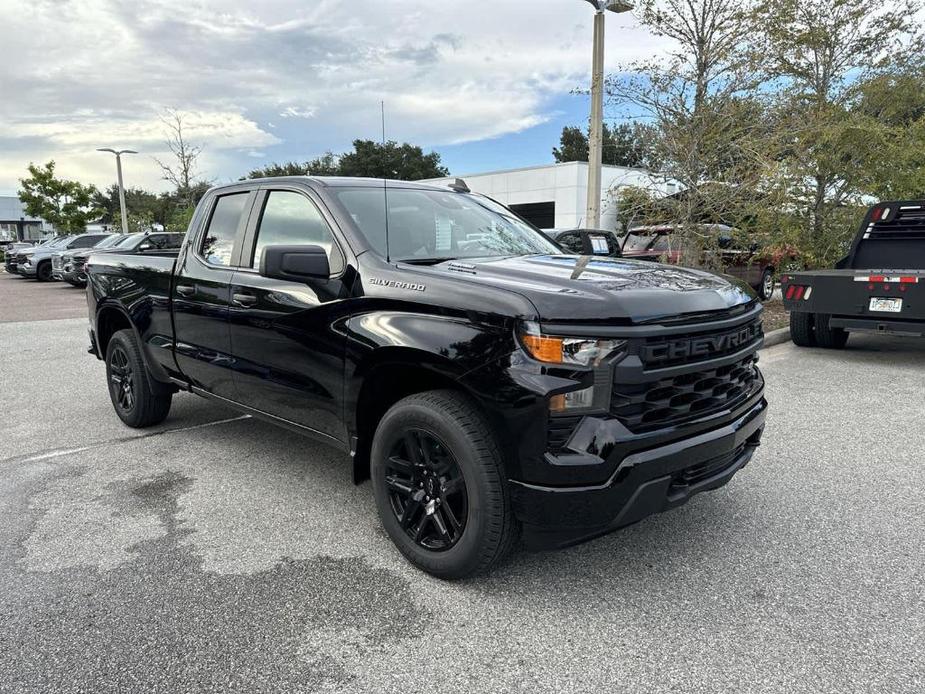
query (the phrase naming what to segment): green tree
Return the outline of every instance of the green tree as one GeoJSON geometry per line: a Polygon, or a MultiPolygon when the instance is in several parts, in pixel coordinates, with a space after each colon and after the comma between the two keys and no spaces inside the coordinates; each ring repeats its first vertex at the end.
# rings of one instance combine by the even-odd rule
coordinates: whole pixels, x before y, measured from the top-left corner
{"type": "Polygon", "coordinates": [[[247,179],[270,177],[299,176],[336,176],[339,172],[337,157],[331,151],[326,153],[314,159],[300,163],[298,162],[274,163],[264,167],[251,170],[242,180],[247,179]]]}
{"type": "Polygon", "coordinates": [[[102,210],[94,204],[94,197],[98,190],[92,186],[85,186],[77,182],[55,177],[55,161],[50,161],[40,168],[31,162],[28,167],[29,177],[20,180],[21,186],[18,194],[28,215],[42,218],[53,225],[58,232],[64,234],[76,234],[84,231],[88,223],[95,220],[102,210]]]}
{"type": "MultiPolygon", "coordinates": [[[[154,193],[138,188],[127,188],[125,192],[126,208],[129,226],[129,232],[146,231],[153,229],[156,223],[163,224],[163,219],[159,217],[160,207],[158,196],[154,193]]],[[[119,194],[117,184],[113,184],[103,192],[96,192],[94,196],[94,204],[102,211],[98,220],[104,224],[110,225],[113,230],[121,230],[121,216],[119,194]]]]}
{"type": "Polygon", "coordinates": [[[393,141],[379,143],[369,140],[354,140],[353,151],[338,155],[328,152],[312,160],[301,163],[297,162],[276,163],[250,171],[245,178],[307,175],[322,176],[347,176],[381,178],[394,178],[402,180],[417,180],[447,176],[449,171],[440,164],[440,155],[434,151],[426,155],[420,147],[406,143],[399,144],[393,141]]]}
{"type": "MultiPolygon", "coordinates": [[[[844,224],[843,210],[860,204],[864,195],[883,188],[871,180],[872,170],[888,176],[883,166],[875,166],[897,133],[889,133],[893,109],[902,109],[902,104],[886,107],[874,92],[882,94],[891,74],[909,65],[921,54],[922,45],[917,24],[921,3],[917,0],[885,0],[876,4],[865,0],[763,0],[756,13],[764,35],[764,50],[770,60],[770,74],[784,86],[777,98],[786,145],[782,161],[790,181],[789,199],[799,211],[808,240],[826,263],[843,252],[852,233],[851,225],[844,224]]],[[[899,95],[900,103],[914,97],[899,95]]]]}
{"type": "Polygon", "coordinates": [[[658,171],[664,178],[680,184],[683,193],[661,197],[654,184],[649,196],[658,197],[663,219],[676,225],[683,247],[699,258],[701,247],[717,243],[704,229],[703,223],[722,223],[753,228],[764,209],[780,209],[781,183],[777,162],[777,124],[761,88],[766,79],[762,53],[754,43],[761,30],[754,20],[752,0],[642,0],[637,6],[640,20],[652,34],[669,39],[673,48],[660,58],[635,62],[607,79],[606,88],[612,106],[627,108],[646,117],[653,158],[658,161],[658,171]]]}
{"type": "Polygon", "coordinates": [[[410,181],[447,176],[450,172],[440,164],[440,155],[434,151],[425,155],[421,147],[405,143],[399,144],[393,140],[382,144],[371,140],[357,140],[353,142],[354,151],[345,153],[339,158],[338,175],[380,178],[391,178],[410,181]]]}
{"type": "MultiPolygon", "coordinates": [[[[638,123],[621,123],[612,128],[605,123],[603,127],[602,146],[602,161],[603,165],[657,169],[658,163],[653,150],[653,129],[649,125],[638,123]]],[[[589,155],[589,135],[576,126],[564,126],[560,138],[560,147],[553,147],[553,155],[557,163],[576,161],[587,162],[589,155]]]]}

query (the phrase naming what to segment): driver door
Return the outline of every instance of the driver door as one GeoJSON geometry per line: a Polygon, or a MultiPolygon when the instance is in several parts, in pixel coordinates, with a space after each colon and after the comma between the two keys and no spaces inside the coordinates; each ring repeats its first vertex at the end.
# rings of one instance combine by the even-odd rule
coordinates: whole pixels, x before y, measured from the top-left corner
{"type": "Polygon", "coordinates": [[[334,234],[331,223],[314,197],[301,187],[272,186],[261,190],[256,201],[254,221],[249,228],[240,263],[231,282],[231,350],[235,357],[236,400],[244,405],[307,428],[341,442],[346,441],[343,419],[343,392],[345,337],[334,325],[345,313],[351,273],[345,271],[345,256],[334,234]],[[269,245],[308,245],[322,246],[327,252],[332,277],[298,282],[263,277],[259,273],[262,250],[269,245]]]}

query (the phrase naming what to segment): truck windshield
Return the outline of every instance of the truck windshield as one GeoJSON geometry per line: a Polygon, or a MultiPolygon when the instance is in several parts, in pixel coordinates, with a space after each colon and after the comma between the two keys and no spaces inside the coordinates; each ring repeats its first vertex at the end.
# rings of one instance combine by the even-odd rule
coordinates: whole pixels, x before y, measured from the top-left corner
{"type": "Polygon", "coordinates": [[[560,250],[540,233],[502,206],[480,196],[456,192],[403,188],[364,187],[335,189],[337,199],[375,250],[392,261],[435,262],[449,259],[537,254],[562,254],[560,250]]]}

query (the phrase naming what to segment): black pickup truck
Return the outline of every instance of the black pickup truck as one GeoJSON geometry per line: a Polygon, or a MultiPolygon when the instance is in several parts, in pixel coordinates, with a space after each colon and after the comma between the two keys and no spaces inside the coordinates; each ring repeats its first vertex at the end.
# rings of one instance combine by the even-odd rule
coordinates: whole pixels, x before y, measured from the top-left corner
{"type": "Polygon", "coordinates": [[[925,201],[897,201],[879,203],[868,210],[847,256],[838,262],[835,269],[784,275],[781,279],[785,307],[789,312],[792,341],[802,347],[845,348],[850,332],[876,332],[925,337],[925,201]]]}
{"type": "Polygon", "coordinates": [[[91,255],[87,265],[91,351],[106,363],[108,389],[117,414],[130,427],[152,426],[166,418],[174,392],[187,390],[336,446],[352,457],[354,481],[370,478],[383,527],[410,562],[435,575],[452,579],[487,570],[522,536],[528,547],[554,547],[584,540],[683,503],[697,492],[722,486],[750,460],[763,432],[767,406],[756,352],[762,343],[761,306],[749,288],[715,274],[640,261],[568,255],[504,206],[468,190],[463,181],[446,188],[397,181],[297,177],[245,181],[213,189],[201,200],[179,252],[143,256],[91,255]]]}

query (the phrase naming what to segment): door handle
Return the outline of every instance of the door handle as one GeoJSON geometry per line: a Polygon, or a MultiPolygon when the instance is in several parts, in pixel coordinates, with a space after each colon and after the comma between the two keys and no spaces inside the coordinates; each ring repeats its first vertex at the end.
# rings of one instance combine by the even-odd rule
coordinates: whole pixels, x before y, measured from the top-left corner
{"type": "Polygon", "coordinates": [[[193,296],[195,294],[196,290],[195,286],[185,285],[178,285],[176,288],[177,293],[182,296],[187,297],[193,296]]]}
{"type": "Polygon", "coordinates": [[[234,293],[232,297],[233,303],[239,306],[246,307],[250,307],[257,303],[257,296],[250,294],[234,293]]]}

